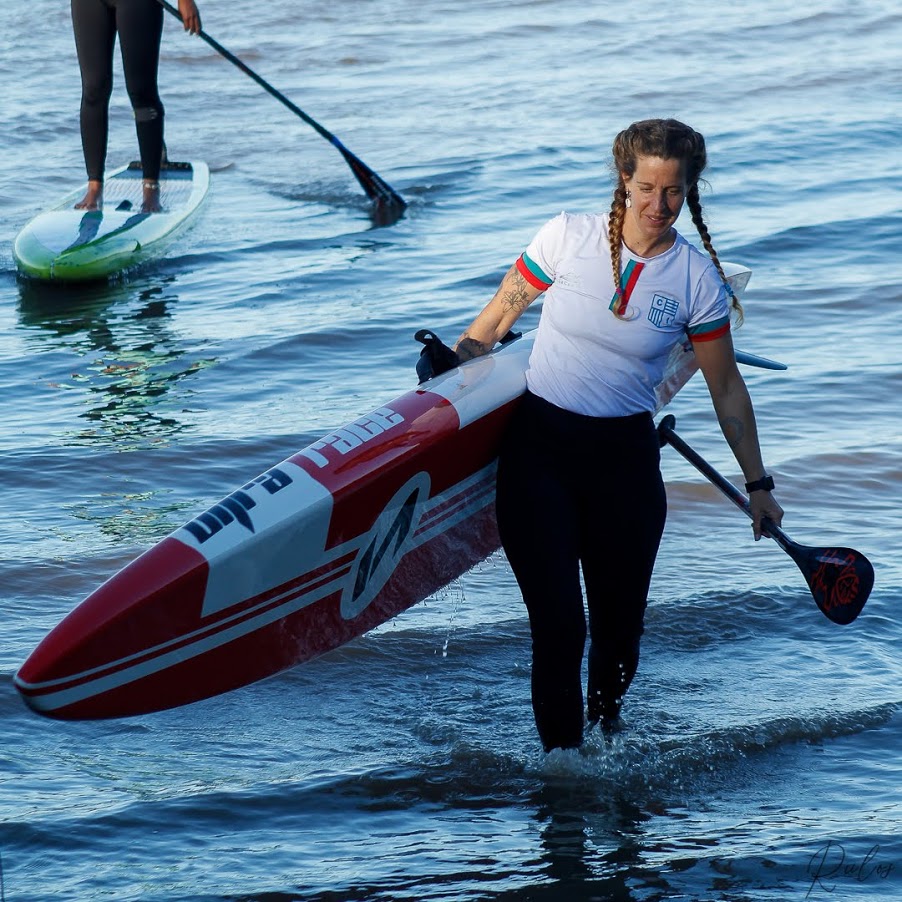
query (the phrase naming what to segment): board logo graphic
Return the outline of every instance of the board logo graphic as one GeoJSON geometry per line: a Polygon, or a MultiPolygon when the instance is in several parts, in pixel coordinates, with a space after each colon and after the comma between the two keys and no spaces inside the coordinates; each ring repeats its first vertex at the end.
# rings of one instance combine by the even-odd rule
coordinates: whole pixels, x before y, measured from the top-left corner
{"type": "Polygon", "coordinates": [[[328,466],[330,462],[326,452],[335,452],[343,456],[355,450],[364,444],[371,441],[404,421],[404,416],[388,407],[382,407],[327,436],[299,452],[299,454],[310,460],[322,469],[328,466]]]}
{"type": "Polygon", "coordinates": [[[199,543],[203,544],[224,527],[233,522],[237,522],[251,533],[256,532],[250,512],[257,505],[250,493],[257,485],[262,486],[270,497],[292,483],[291,477],[283,471],[276,467],[263,474],[230,495],[184,526],[186,530],[192,534],[199,543]]]}
{"type": "Polygon", "coordinates": [[[425,504],[429,496],[430,480],[427,473],[418,473],[400,488],[376,520],[369,532],[364,537],[348,583],[342,595],[340,606],[341,614],[344,619],[351,619],[359,615],[372,601],[385,585],[401,559],[410,549],[410,541],[422,515],[425,504]]]}

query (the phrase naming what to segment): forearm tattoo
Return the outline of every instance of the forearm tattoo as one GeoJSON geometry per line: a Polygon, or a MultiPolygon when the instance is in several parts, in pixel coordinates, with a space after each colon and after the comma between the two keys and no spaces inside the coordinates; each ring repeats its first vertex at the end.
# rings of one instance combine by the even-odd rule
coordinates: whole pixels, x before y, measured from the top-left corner
{"type": "MultiPolygon", "coordinates": [[[[528,284],[517,268],[515,263],[508,271],[496,296],[496,300],[500,302],[504,315],[514,311],[518,316],[528,307],[532,299],[528,289],[528,284]]],[[[463,362],[490,352],[494,345],[482,342],[464,333],[455,348],[459,358],[463,362]]]]}
{"type": "Polygon", "coordinates": [[[720,421],[722,431],[731,449],[737,448],[742,442],[745,436],[745,430],[743,422],[738,417],[726,417],[720,421]]]}
{"type": "Polygon", "coordinates": [[[465,334],[458,343],[455,351],[462,362],[487,354],[492,348],[485,343],[480,342],[472,338],[465,334]]]}

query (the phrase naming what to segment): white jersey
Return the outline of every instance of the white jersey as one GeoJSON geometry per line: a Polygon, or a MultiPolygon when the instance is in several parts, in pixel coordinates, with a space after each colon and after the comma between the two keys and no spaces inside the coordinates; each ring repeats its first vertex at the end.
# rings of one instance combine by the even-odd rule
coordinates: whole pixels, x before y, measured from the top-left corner
{"type": "Polygon", "coordinates": [[[672,248],[657,256],[643,259],[622,246],[622,282],[627,305],[624,319],[616,317],[611,310],[620,300],[615,293],[608,236],[608,215],[562,213],[544,225],[517,262],[518,269],[531,284],[547,291],[527,374],[528,390],[561,408],[590,416],[614,417],[655,410],[655,387],[661,380],[668,355],[675,344],[687,338],[695,341],[715,339],[729,331],[729,292],[710,258],[678,235],[672,248]]]}

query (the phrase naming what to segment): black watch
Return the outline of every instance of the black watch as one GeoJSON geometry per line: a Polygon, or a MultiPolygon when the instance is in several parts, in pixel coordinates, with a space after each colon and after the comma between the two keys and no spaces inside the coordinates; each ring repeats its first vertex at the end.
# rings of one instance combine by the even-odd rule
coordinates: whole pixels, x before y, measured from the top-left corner
{"type": "Polygon", "coordinates": [[[745,488],[747,493],[751,493],[760,490],[771,491],[774,489],[775,485],[773,477],[769,475],[766,475],[755,481],[745,483],[745,488]]]}

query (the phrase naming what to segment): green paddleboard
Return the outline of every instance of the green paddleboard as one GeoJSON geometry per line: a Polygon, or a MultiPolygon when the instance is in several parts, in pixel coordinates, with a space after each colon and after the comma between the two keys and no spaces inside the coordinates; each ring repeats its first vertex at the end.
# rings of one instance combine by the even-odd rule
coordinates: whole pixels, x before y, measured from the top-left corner
{"type": "Polygon", "coordinates": [[[13,254],[19,270],[27,276],[41,280],[83,281],[108,277],[161,257],[196,216],[209,189],[209,168],[204,162],[169,162],[160,173],[160,200],[163,210],[155,213],[142,213],[142,169],[140,163],[133,162],[111,173],[105,178],[103,208],[94,212],[73,208],[84,194],[84,186],[69,194],[54,207],[31,220],[18,235],[14,243],[13,254]]]}

